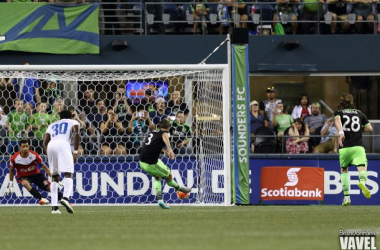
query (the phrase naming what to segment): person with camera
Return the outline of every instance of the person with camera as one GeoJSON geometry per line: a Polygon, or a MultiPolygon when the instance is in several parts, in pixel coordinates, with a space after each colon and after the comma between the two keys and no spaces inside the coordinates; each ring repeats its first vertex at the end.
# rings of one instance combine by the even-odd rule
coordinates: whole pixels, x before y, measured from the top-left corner
{"type": "Polygon", "coordinates": [[[113,108],[109,108],[107,112],[107,120],[102,122],[100,126],[100,130],[103,136],[105,136],[105,140],[101,148],[101,155],[117,155],[126,154],[126,150],[124,146],[119,139],[124,135],[125,130],[122,124],[118,119],[118,115],[114,112],[113,108]]]}
{"type": "Polygon", "coordinates": [[[118,116],[119,121],[121,121],[125,127],[128,125],[129,120],[130,120],[132,115],[132,111],[128,102],[126,95],[125,91],[126,92],[125,88],[121,87],[120,86],[115,94],[115,98],[111,103],[112,108],[113,106],[113,110],[118,116]]]}
{"type": "Polygon", "coordinates": [[[145,137],[146,137],[150,130],[154,130],[156,127],[153,123],[148,113],[145,109],[144,106],[140,105],[142,106],[138,106],[137,111],[132,116],[132,118],[129,123],[127,130],[128,133],[133,134],[133,138],[132,139],[128,144],[128,148],[130,148],[131,152],[135,153],[140,149],[141,145],[141,141],[143,141],[145,137]]]}

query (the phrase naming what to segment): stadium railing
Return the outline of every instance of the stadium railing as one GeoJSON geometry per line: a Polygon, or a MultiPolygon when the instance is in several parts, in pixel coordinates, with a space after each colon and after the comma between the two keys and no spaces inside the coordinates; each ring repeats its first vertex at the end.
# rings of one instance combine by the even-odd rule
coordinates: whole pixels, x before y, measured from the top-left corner
{"type": "MultiPolygon", "coordinates": [[[[248,21],[233,21],[240,17],[240,14],[235,14],[227,20],[222,20],[219,6],[223,4],[232,3],[227,1],[215,2],[207,2],[210,11],[205,18],[198,21],[194,20],[189,6],[195,2],[177,1],[166,1],[159,2],[130,1],[126,2],[101,2],[101,9],[99,13],[99,25],[101,34],[118,34],[129,35],[133,34],[140,35],[156,34],[158,32],[157,25],[165,25],[165,32],[169,34],[192,34],[192,26],[194,22],[203,23],[211,27],[209,30],[211,34],[218,34],[219,24],[227,22],[231,25],[235,23],[247,23],[251,35],[259,34],[262,29],[274,24],[273,18],[274,14],[280,14],[280,20],[281,24],[286,25],[292,22],[300,24],[305,23],[315,23],[317,28],[314,34],[323,34],[327,27],[331,22],[340,23],[346,22],[341,20],[331,21],[331,15],[328,10],[328,3],[324,3],[318,10],[317,20],[300,20],[303,8],[305,4],[312,5],[321,3],[288,3],[293,6],[294,12],[289,14],[278,13],[278,3],[274,2],[255,2],[247,1],[244,10],[248,15],[248,21]],[[163,19],[158,18],[157,9],[162,9],[163,19]],[[297,21],[291,21],[291,14],[298,16],[297,21]],[[162,8],[155,8],[159,6],[162,8]]],[[[372,22],[374,27],[372,33],[377,34],[377,24],[379,19],[378,8],[378,3],[371,3],[371,10],[374,20],[361,20],[362,25],[372,22]]],[[[331,4],[345,4],[347,7],[347,12],[350,24],[355,24],[356,20],[356,16],[353,12],[353,5],[356,3],[336,2],[331,4]]],[[[92,3],[94,0],[84,0],[83,3],[92,3]]],[[[101,1],[95,0],[95,3],[101,1]]]]}

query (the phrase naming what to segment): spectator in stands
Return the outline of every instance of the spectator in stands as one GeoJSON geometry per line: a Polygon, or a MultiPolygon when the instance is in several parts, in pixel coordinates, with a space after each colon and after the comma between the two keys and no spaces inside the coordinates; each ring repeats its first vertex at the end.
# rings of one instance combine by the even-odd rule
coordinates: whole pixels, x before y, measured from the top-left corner
{"type": "Polygon", "coordinates": [[[317,129],[322,127],[326,121],[326,117],[324,114],[320,114],[320,104],[316,102],[317,103],[312,103],[311,108],[311,115],[305,117],[304,119],[304,123],[308,125],[309,127],[310,134],[314,134],[316,130],[317,129]]]}
{"type": "MultiPolygon", "coordinates": [[[[88,142],[87,138],[82,136],[85,135],[87,131],[87,127],[85,121],[84,121],[81,119],[80,118],[74,107],[70,107],[69,110],[70,110],[72,114],[72,118],[78,122],[80,127],[81,139],[78,149],[78,155],[82,155],[84,154],[85,142],[88,142]]],[[[85,114],[84,112],[83,114],[85,114]]],[[[73,148],[72,149],[73,151],[73,148]]]]}
{"type": "Polygon", "coordinates": [[[302,120],[307,116],[311,114],[311,109],[310,102],[309,98],[307,94],[302,94],[299,101],[299,104],[295,106],[292,112],[292,117],[294,120],[298,118],[299,118],[302,120]]]}
{"type": "MultiPolygon", "coordinates": [[[[324,114],[320,114],[320,104],[318,103],[312,103],[311,107],[311,115],[305,117],[304,120],[305,124],[309,125],[309,129],[310,135],[314,135],[316,136],[320,135],[320,131],[325,123],[326,121],[326,117],[324,114]]],[[[314,147],[318,145],[320,141],[320,137],[312,137],[309,141],[309,149],[311,152],[314,148],[314,147]]]]}
{"type": "Polygon", "coordinates": [[[141,143],[147,135],[148,134],[150,130],[154,130],[156,127],[153,123],[148,113],[145,109],[144,106],[140,105],[137,109],[137,112],[134,113],[131,120],[130,121],[127,130],[128,133],[132,133],[134,137],[132,142],[129,142],[127,148],[130,149],[134,153],[138,152],[139,148],[140,150],[141,143]]]}
{"type": "Polygon", "coordinates": [[[14,153],[19,151],[19,141],[20,141],[27,135],[30,130],[29,116],[28,115],[23,109],[23,103],[21,99],[15,99],[14,101],[14,105],[15,109],[10,114],[9,112],[8,118],[6,124],[9,134],[9,139],[7,147],[7,153],[10,154],[14,154],[14,153]]]}
{"type": "Polygon", "coordinates": [[[127,127],[129,122],[131,119],[132,115],[132,111],[130,106],[126,97],[126,92],[125,87],[121,86],[119,86],[116,93],[115,94],[115,99],[111,101],[111,105],[113,108],[114,112],[118,114],[119,120],[120,121],[122,122],[124,127],[127,127]]]}
{"type": "Polygon", "coordinates": [[[166,111],[166,114],[171,116],[175,116],[178,111],[182,111],[185,115],[187,117],[190,111],[186,103],[181,101],[183,100],[182,99],[180,91],[173,91],[172,96],[171,94],[171,99],[168,103],[166,111]]]}
{"type": "Polygon", "coordinates": [[[33,150],[39,154],[43,153],[42,141],[43,143],[43,137],[46,131],[48,126],[50,123],[50,115],[46,113],[47,105],[45,102],[41,102],[36,104],[36,113],[33,114],[30,119],[30,123],[32,127],[33,135],[32,143],[33,149],[33,150]]]}
{"type": "Polygon", "coordinates": [[[264,126],[267,127],[269,126],[269,122],[266,120],[265,116],[259,113],[259,105],[257,101],[255,100],[250,103],[250,123],[251,143],[251,151],[253,154],[254,150],[254,142],[253,138],[255,131],[259,128],[264,126]]]}
{"type": "Polygon", "coordinates": [[[353,5],[352,13],[356,14],[355,33],[359,34],[362,33],[362,24],[363,20],[367,20],[367,32],[373,34],[374,32],[374,24],[375,18],[372,12],[372,8],[371,3],[374,3],[379,1],[377,0],[372,1],[370,0],[353,0],[354,4],[353,5]]]}
{"type": "Polygon", "coordinates": [[[277,135],[279,136],[283,136],[284,131],[289,127],[291,126],[293,122],[293,118],[288,114],[287,114],[283,111],[285,110],[284,106],[282,102],[281,102],[277,104],[276,108],[273,112],[272,118],[272,122],[273,126],[276,126],[277,130],[277,135]]]}
{"type": "MultiPolygon", "coordinates": [[[[247,14],[246,7],[246,3],[242,0],[237,0],[237,3],[233,3],[235,2],[230,0],[226,1],[222,0],[221,2],[231,2],[226,4],[221,4],[228,7],[228,15],[229,17],[233,17],[234,11],[234,7],[236,7],[240,16],[240,23],[235,26],[237,28],[247,28],[248,15],[247,14]]],[[[224,23],[222,22],[219,27],[219,35],[222,35],[224,31],[224,27],[227,27],[227,34],[229,31],[230,25],[227,26],[222,24],[224,23]]],[[[222,9],[224,8],[222,7],[221,7],[222,9]]]]}
{"type": "Polygon", "coordinates": [[[281,23],[281,16],[286,13],[291,20],[292,32],[293,35],[297,34],[298,25],[297,20],[297,12],[295,12],[296,6],[295,4],[300,2],[300,0],[276,0],[278,7],[277,14],[275,14],[273,19],[274,23],[274,25],[277,23],[281,23]]]}
{"type": "Polygon", "coordinates": [[[84,112],[80,114],[76,114],[76,111],[74,111],[74,119],[76,119],[77,121],[76,115],[80,121],[81,127],[80,131],[81,133],[81,141],[80,145],[78,149],[78,155],[81,149],[82,150],[84,155],[85,154],[97,154],[97,151],[95,145],[98,140],[98,138],[95,132],[95,128],[94,128],[91,123],[87,118],[86,120],[86,115],[84,112]]]}
{"type": "MultiPolygon", "coordinates": [[[[193,33],[196,34],[197,34],[199,23],[199,21],[206,21],[207,19],[207,14],[208,14],[210,10],[206,0],[196,0],[196,3],[190,5],[190,7],[191,11],[194,16],[193,33]]],[[[201,24],[203,29],[207,32],[207,24],[206,22],[202,22],[201,24]]]]}
{"type": "Polygon", "coordinates": [[[29,117],[31,117],[33,113],[34,108],[33,107],[30,103],[25,103],[23,106],[23,108],[25,112],[26,113],[27,113],[29,117]]]}
{"type": "Polygon", "coordinates": [[[156,109],[157,110],[149,112],[149,116],[151,119],[154,125],[157,126],[158,123],[162,120],[167,119],[167,115],[165,113],[166,107],[166,103],[164,99],[164,98],[159,97],[161,98],[157,98],[154,105],[156,109]]]}
{"type": "Polygon", "coordinates": [[[191,149],[186,146],[187,145],[188,145],[191,139],[192,134],[191,131],[191,127],[190,125],[186,123],[186,117],[182,111],[178,111],[176,114],[176,120],[171,123],[170,133],[171,135],[171,140],[174,145],[173,146],[173,152],[176,154],[180,153],[181,154],[191,154],[191,149]]]}
{"type": "MultiPolygon", "coordinates": [[[[35,79],[31,72],[23,72],[23,77],[21,78],[10,78],[7,83],[6,86],[14,86],[14,89],[17,94],[17,98],[22,100],[24,104],[25,103],[30,103],[35,108],[35,104],[41,101],[40,96],[39,89],[40,87],[38,79],[35,79]]],[[[24,62],[23,65],[29,65],[29,62],[24,62]]]]}
{"type": "Polygon", "coordinates": [[[302,0],[303,3],[300,18],[303,22],[301,25],[303,34],[309,34],[313,33],[318,34],[318,25],[317,20],[322,20],[323,16],[322,5],[323,7],[324,1],[325,0],[302,0]]]}
{"type": "Polygon", "coordinates": [[[292,125],[289,130],[289,136],[292,136],[286,140],[286,153],[292,154],[307,153],[309,150],[309,143],[308,145],[309,137],[309,130],[307,125],[305,125],[303,121],[299,118],[297,118],[292,125]]]}
{"type": "Polygon", "coordinates": [[[338,142],[337,137],[334,136],[337,135],[337,130],[334,124],[334,120],[333,118],[329,118],[326,122],[322,128],[321,133],[321,139],[320,144],[315,147],[313,151],[313,153],[337,153],[338,146],[338,142]]]}
{"type": "Polygon", "coordinates": [[[337,25],[338,25],[337,21],[343,22],[344,23],[340,23],[341,27],[339,31],[340,33],[344,33],[349,29],[350,25],[348,21],[347,6],[346,4],[342,3],[343,2],[351,2],[351,0],[327,0],[326,3],[328,3],[328,10],[331,14],[332,15],[332,19],[330,27],[332,35],[333,34],[335,34],[337,30],[337,25]]]}
{"type": "Polygon", "coordinates": [[[107,113],[107,109],[103,100],[100,100],[97,102],[96,109],[97,112],[88,114],[87,117],[88,119],[91,123],[96,129],[100,130],[100,127],[101,123],[107,121],[108,117],[107,113]]]}
{"type": "Polygon", "coordinates": [[[41,102],[43,102],[47,103],[47,107],[46,112],[50,113],[52,109],[54,104],[55,100],[60,97],[60,91],[58,87],[57,80],[57,78],[53,76],[51,76],[42,83],[42,87],[40,88],[41,102]]]}
{"type": "Polygon", "coordinates": [[[263,114],[269,122],[269,126],[272,130],[274,127],[274,125],[272,123],[272,118],[274,110],[275,110],[278,103],[282,103],[282,100],[276,98],[277,93],[275,88],[273,87],[268,87],[266,91],[267,95],[267,99],[260,102],[259,106],[259,110],[260,114],[263,114]]]}
{"type": "Polygon", "coordinates": [[[80,107],[81,111],[83,111],[87,114],[88,114],[93,111],[93,109],[96,105],[95,97],[95,93],[93,88],[88,88],[84,93],[84,98],[80,100],[80,107]]]}
{"type": "Polygon", "coordinates": [[[65,105],[63,99],[61,98],[57,98],[54,103],[53,109],[50,115],[51,115],[50,122],[52,123],[56,121],[60,120],[59,113],[63,110],[65,109],[65,105]]]}
{"type": "Polygon", "coordinates": [[[110,108],[107,112],[107,121],[101,123],[100,129],[103,136],[104,134],[105,138],[105,141],[102,146],[101,149],[100,154],[105,155],[110,155],[114,154],[115,155],[126,154],[126,150],[124,146],[121,142],[120,137],[124,135],[125,130],[122,125],[122,124],[119,120],[118,122],[118,117],[117,113],[114,112],[112,108],[110,108]]]}
{"type": "Polygon", "coordinates": [[[150,112],[155,110],[153,106],[155,101],[155,98],[153,90],[151,88],[147,88],[144,93],[144,97],[141,100],[141,105],[143,105],[144,106],[146,111],[150,112]]]}
{"type": "Polygon", "coordinates": [[[7,142],[6,124],[7,119],[7,115],[4,114],[3,109],[0,105],[0,153],[4,153],[5,151],[5,146],[7,142]]]}

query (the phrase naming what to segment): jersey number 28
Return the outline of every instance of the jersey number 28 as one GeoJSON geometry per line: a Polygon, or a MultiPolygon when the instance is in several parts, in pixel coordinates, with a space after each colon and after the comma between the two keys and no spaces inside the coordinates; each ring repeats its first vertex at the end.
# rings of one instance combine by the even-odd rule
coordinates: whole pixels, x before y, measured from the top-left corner
{"type": "Polygon", "coordinates": [[[359,117],[355,116],[354,115],[351,119],[349,116],[345,115],[343,115],[343,120],[345,121],[343,125],[343,130],[348,132],[352,131],[354,132],[358,132],[361,128],[360,120],[359,117]]]}

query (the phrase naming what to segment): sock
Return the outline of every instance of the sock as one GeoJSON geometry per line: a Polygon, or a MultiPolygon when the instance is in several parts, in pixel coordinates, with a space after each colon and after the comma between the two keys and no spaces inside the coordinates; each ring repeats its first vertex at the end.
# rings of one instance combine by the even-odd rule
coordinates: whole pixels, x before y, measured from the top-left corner
{"type": "Polygon", "coordinates": [[[179,187],[179,186],[173,179],[171,181],[167,181],[167,183],[170,187],[174,187],[177,191],[179,187]]]}
{"type": "Polygon", "coordinates": [[[364,171],[360,171],[359,174],[359,178],[360,182],[364,183],[365,184],[367,177],[367,171],[363,170],[364,171]]]}
{"type": "Polygon", "coordinates": [[[56,182],[52,182],[50,186],[51,194],[51,203],[53,207],[58,206],[58,183],[56,182]]]}
{"type": "Polygon", "coordinates": [[[341,173],[341,178],[342,188],[345,196],[349,196],[349,187],[350,189],[349,182],[349,178],[348,173],[341,173]]]}
{"type": "Polygon", "coordinates": [[[156,192],[157,198],[157,200],[162,200],[162,187],[161,180],[162,179],[158,178],[159,179],[155,178],[154,183],[154,187],[156,192]]]}
{"type": "Polygon", "coordinates": [[[67,198],[69,198],[72,192],[73,186],[73,179],[71,178],[66,178],[64,182],[64,189],[63,196],[67,198]]]}
{"type": "Polygon", "coordinates": [[[29,192],[33,195],[33,197],[37,198],[39,201],[42,197],[43,198],[39,191],[33,187],[32,188],[29,192]]]}
{"type": "Polygon", "coordinates": [[[58,201],[60,201],[61,200],[63,196],[62,192],[58,192],[58,201]]]}

